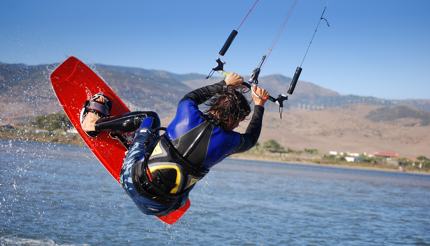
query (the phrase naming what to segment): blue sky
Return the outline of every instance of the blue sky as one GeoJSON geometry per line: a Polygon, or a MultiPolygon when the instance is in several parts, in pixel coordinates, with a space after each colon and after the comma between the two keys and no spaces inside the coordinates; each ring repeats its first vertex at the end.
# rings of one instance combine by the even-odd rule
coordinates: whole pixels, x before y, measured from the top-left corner
{"type": "MultiPolygon", "coordinates": [[[[218,52],[231,30],[237,26],[254,0],[223,0],[215,1],[193,0],[173,1],[162,0],[122,1],[100,0],[86,1],[82,0],[66,1],[42,0],[1,0],[0,5],[0,61],[8,63],[44,64],[62,61],[71,54],[88,63],[99,63],[166,70],[178,73],[196,72],[206,74],[214,64],[218,52]]],[[[332,27],[321,26],[303,68],[301,79],[335,90],[343,94],[355,94],[393,99],[416,98],[430,98],[430,0],[393,0],[389,1],[365,0],[330,0],[326,14],[332,27]]],[[[293,0],[261,0],[240,30],[238,36],[225,57],[227,70],[247,75],[257,64],[272,42],[279,27],[293,0]]],[[[326,1],[314,0],[300,0],[270,58],[263,67],[262,75],[276,73],[291,76],[300,62],[326,1]]]]}

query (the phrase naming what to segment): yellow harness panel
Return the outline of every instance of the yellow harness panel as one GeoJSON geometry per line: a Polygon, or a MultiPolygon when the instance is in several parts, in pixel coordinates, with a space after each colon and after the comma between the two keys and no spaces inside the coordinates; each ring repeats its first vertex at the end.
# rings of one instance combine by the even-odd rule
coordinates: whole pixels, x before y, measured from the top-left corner
{"type": "Polygon", "coordinates": [[[161,141],[159,141],[152,152],[149,160],[148,167],[150,172],[152,173],[158,170],[167,169],[172,169],[176,171],[176,175],[175,186],[170,190],[169,194],[175,194],[189,188],[190,187],[200,180],[200,179],[188,174],[185,177],[185,173],[182,170],[182,168],[180,164],[170,161],[162,161],[164,160],[156,161],[152,160],[161,157],[166,157],[168,154],[168,152],[161,143],[161,141]]]}
{"type": "Polygon", "coordinates": [[[183,175],[181,170],[178,164],[169,162],[159,162],[157,163],[152,163],[149,165],[149,169],[151,173],[161,169],[172,169],[176,170],[176,176],[175,187],[169,192],[172,194],[173,194],[177,193],[183,181],[183,175]]]}

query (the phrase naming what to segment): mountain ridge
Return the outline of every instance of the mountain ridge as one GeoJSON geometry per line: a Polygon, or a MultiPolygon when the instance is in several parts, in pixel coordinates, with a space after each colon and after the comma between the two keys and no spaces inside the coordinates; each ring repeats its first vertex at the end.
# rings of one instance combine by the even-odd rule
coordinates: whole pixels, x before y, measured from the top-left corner
{"type": "MultiPolygon", "coordinates": [[[[108,82],[129,105],[134,109],[147,110],[154,109],[164,115],[168,115],[174,112],[177,103],[184,94],[193,89],[222,80],[222,77],[214,77],[206,80],[205,75],[194,73],[179,74],[162,70],[101,64],[90,64],[92,69],[108,82]]],[[[27,104],[46,105],[46,108],[40,107],[35,110],[34,114],[46,113],[60,108],[53,106],[56,101],[50,85],[49,76],[58,64],[27,65],[20,63],[14,64],[0,63],[0,101],[17,103],[23,106],[27,104]]],[[[290,95],[285,108],[301,108],[311,110],[320,110],[325,108],[340,107],[357,104],[364,104],[395,107],[397,105],[404,105],[420,111],[430,112],[430,100],[424,99],[400,100],[392,100],[373,97],[352,95],[342,95],[333,90],[325,88],[311,82],[299,81],[294,94],[290,95]]],[[[260,77],[261,85],[274,95],[286,92],[292,78],[279,74],[273,74],[260,77]]],[[[277,110],[277,106],[269,104],[268,109],[273,111],[277,110]]],[[[5,114],[0,112],[0,116],[5,117],[5,114]]]]}
{"type": "MultiPolygon", "coordinates": [[[[428,133],[430,129],[430,100],[424,99],[402,100],[393,100],[353,95],[342,95],[335,91],[317,85],[311,82],[299,81],[295,92],[286,103],[284,117],[280,121],[277,106],[268,102],[260,141],[275,139],[285,146],[300,149],[311,147],[326,151],[330,150],[347,151],[364,151],[368,152],[384,150],[396,151],[406,156],[423,154],[430,155],[430,137],[428,133]]],[[[174,114],[178,102],[183,95],[195,88],[213,83],[223,78],[217,77],[206,80],[204,75],[195,73],[177,74],[162,70],[117,66],[101,64],[93,64],[89,66],[111,86],[132,110],[153,110],[161,115],[164,126],[174,114]]],[[[49,82],[49,76],[58,64],[46,64],[30,66],[23,64],[10,64],[0,63],[0,125],[27,121],[38,115],[62,111],[49,82]]],[[[275,96],[279,93],[287,90],[291,78],[278,74],[262,76],[259,83],[275,96]]],[[[244,121],[243,126],[248,125],[244,121]]]]}

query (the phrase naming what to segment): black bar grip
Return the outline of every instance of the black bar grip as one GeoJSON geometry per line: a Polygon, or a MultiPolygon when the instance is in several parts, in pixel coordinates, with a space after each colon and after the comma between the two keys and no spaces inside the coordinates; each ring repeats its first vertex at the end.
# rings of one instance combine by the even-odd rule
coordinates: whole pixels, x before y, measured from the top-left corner
{"type": "Polygon", "coordinates": [[[249,89],[251,89],[251,85],[247,82],[242,82],[242,86],[243,85],[249,89]]]}
{"type": "Polygon", "coordinates": [[[236,30],[232,30],[232,31],[229,36],[225,42],[223,46],[219,52],[220,57],[221,56],[224,56],[227,51],[235,38],[238,33],[238,31],[236,30]]]}
{"type": "Polygon", "coordinates": [[[276,102],[278,100],[273,97],[269,95],[269,98],[268,99],[273,102],[276,102]]]}
{"type": "Polygon", "coordinates": [[[292,95],[295,89],[297,83],[299,79],[300,75],[302,71],[302,68],[301,67],[297,67],[295,73],[291,82],[289,88],[287,92],[288,94],[292,95]]]}
{"type": "MultiPolygon", "coordinates": [[[[251,84],[250,84],[247,82],[243,82],[242,85],[243,85],[249,89],[252,89],[251,84]]],[[[275,102],[278,100],[273,97],[269,95],[269,98],[268,99],[273,102],[275,102]]]]}

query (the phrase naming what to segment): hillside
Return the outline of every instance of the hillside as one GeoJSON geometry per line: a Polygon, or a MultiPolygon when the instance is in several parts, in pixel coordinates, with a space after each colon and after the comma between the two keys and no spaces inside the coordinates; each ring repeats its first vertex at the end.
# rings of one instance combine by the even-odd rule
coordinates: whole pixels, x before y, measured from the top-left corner
{"type": "MultiPolygon", "coordinates": [[[[269,104],[268,111],[262,133],[262,140],[277,139],[285,146],[295,149],[316,148],[322,151],[336,150],[341,151],[370,152],[388,150],[397,152],[406,156],[430,155],[430,131],[429,124],[430,100],[389,100],[371,97],[364,97],[352,95],[343,95],[310,82],[300,81],[295,92],[287,103],[283,120],[279,119],[276,105],[269,104]]],[[[197,74],[176,74],[164,71],[96,64],[91,66],[127,103],[133,110],[155,110],[164,118],[170,118],[174,112],[178,101],[187,91],[219,80],[221,78],[204,79],[205,75],[197,74]]],[[[0,63],[0,125],[19,122],[37,115],[61,111],[49,82],[49,76],[57,64],[31,66],[0,63]]],[[[282,75],[269,75],[260,78],[261,84],[274,94],[286,90],[291,79],[282,75]]],[[[162,124],[167,124],[166,119],[162,124]]]]}
{"type": "Polygon", "coordinates": [[[297,150],[302,150],[305,148],[315,148],[325,153],[332,150],[346,152],[373,153],[379,151],[390,151],[399,153],[400,155],[412,158],[421,155],[430,156],[430,125],[421,125],[421,119],[413,118],[404,118],[387,121],[375,122],[366,117],[373,111],[378,110],[378,106],[360,105],[356,105],[342,108],[334,108],[316,111],[312,111],[300,109],[291,110],[285,113],[283,120],[279,120],[277,114],[273,113],[267,114],[264,120],[264,128],[262,132],[262,140],[272,139],[276,139],[285,146],[297,150]]]}
{"type": "Polygon", "coordinates": [[[418,124],[425,126],[430,125],[430,112],[421,111],[404,105],[394,106],[384,107],[378,108],[372,111],[367,114],[366,118],[376,122],[388,122],[395,121],[401,119],[415,119],[420,121],[418,124]]]}

